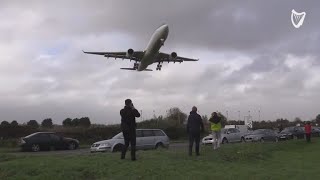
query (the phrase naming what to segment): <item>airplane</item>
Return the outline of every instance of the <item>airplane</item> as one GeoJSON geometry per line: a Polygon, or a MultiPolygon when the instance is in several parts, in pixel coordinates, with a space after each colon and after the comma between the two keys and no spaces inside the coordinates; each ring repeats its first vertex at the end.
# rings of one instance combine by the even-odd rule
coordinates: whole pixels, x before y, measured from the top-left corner
{"type": "Polygon", "coordinates": [[[82,52],[88,54],[101,55],[108,58],[123,59],[127,59],[135,61],[133,68],[119,68],[123,70],[146,71],[152,71],[152,69],[147,69],[148,66],[154,63],[158,63],[156,70],[162,71],[161,70],[163,62],[171,62],[176,63],[174,62],[193,61],[197,61],[200,59],[195,59],[182,57],[178,56],[176,52],[173,52],[170,54],[163,53],[159,51],[164,44],[167,38],[169,33],[169,29],[167,24],[163,24],[157,29],[156,29],[144,51],[135,51],[131,48],[124,52],[90,52],[84,51],[82,52]]]}

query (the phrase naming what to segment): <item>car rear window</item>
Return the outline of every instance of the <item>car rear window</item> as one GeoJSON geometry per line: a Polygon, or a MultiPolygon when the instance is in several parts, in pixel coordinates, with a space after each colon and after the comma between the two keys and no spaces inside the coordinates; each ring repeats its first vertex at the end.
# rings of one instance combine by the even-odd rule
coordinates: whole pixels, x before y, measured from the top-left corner
{"type": "Polygon", "coordinates": [[[153,130],[155,136],[165,136],[165,134],[160,130],[153,130]]]}
{"type": "Polygon", "coordinates": [[[154,136],[153,131],[151,130],[144,130],[143,133],[144,138],[145,137],[154,136]]]}

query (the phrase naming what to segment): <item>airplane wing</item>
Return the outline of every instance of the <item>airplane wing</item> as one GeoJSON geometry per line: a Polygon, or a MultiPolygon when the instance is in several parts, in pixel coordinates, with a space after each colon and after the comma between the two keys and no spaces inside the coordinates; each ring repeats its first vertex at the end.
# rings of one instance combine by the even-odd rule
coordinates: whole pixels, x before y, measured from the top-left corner
{"type": "Polygon", "coordinates": [[[180,62],[180,63],[184,61],[198,61],[199,59],[186,58],[184,57],[178,56],[175,58],[174,59],[170,58],[171,55],[169,54],[160,52],[158,56],[156,61],[155,62],[180,62]]]}
{"type": "Polygon", "coordinates": [[[143,51],[134,51],[131,57],[129,57],[127,56],[127,52],[92,52],[82,51],[87,54],[101,55],[108,58],[113,58],[118,59],[116,58],[123,59],[127,59],[137,61],[141,61],[142,58],[144,53],[143,51]]]}

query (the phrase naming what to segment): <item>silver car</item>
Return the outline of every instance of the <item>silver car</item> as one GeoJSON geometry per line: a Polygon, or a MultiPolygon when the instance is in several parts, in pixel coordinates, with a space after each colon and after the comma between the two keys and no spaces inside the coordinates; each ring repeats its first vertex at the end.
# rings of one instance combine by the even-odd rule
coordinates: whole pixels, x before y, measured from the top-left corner
{"type": "MultiPolygon", "coordinates": [[[[169,147],[169,137],[162,130],[158,129],[137,129],[136,132],[136,149],[138,150],[151,149],[156,149],[160,147],[165,147],[165,148],[169,147]]],[[[121,151],[121,150],[124,145],[124,138],[122,132],[116,135],[111,139],[101,141],[93,143],[90,149],[91,152],[105,152],[107,151],[112,152],[121,151]]]]}
{"type": "Polygon", "coordinates": [[[277,134],[274,130],[268,129],[258,129],[256,130],[255,130],[251,133],[246,136],[245,137],[246,141],[257,142],[257,141],[261,142],[270,141],[278,142],[279,141],[279,137],[278,132],[277,134]]]}
{"type": "MultiPolygon", "coordinates": [[[[220,139],[222,144],[228,143],[231,142],[244,142],[245,140],[245,138],[246,132],[241,132],[239,129],[235,128],[228,128],[226,129],[222,129],[221,132],[221,139],[220,139]]],[[[213,139],[211,134],[202,139],[202,144],[206,145],[207,144],[211,144],[213,143],[213,139]]]]}

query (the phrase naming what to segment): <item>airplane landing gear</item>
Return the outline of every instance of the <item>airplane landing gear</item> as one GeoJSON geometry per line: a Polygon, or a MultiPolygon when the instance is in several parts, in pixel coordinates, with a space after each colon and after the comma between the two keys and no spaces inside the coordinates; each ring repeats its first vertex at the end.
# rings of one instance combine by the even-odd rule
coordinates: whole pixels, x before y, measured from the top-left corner
{"type": "Polygon", "coordinates": [[[160,39],[161,46],[164,46],[164,39],[160,39]]]}
{"type": "Polygon", "coordinates": [[[132,68],[137,69],[138,69],[139,65],[140,64],[136,62],[135,64],[134,62],[134,67],[132,68]]]}
{"type": "Polygon", "coordinates": [[[159,63],[157,66],[156,70],[157,70],[161,71],[162,65],[159,63]]]}

